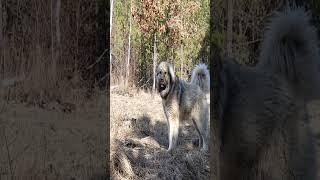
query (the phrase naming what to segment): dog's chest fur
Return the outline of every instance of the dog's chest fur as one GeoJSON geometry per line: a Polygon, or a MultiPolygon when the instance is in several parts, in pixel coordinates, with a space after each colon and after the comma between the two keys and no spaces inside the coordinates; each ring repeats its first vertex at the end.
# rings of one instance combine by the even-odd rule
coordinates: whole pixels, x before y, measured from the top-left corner
{"type": "Polygon", "coordinates": [[[195,105],[196,104],[200,104],[203,99],[195,96],[197,94],[203,96],[203,94],[198,86],[193,85],[183,81],[184,80],[180,80],[176,82],[176,83],[173,90],[172,90],[170,94],[166,99],[162,99],[163,107],[165,112],[167,116],[172,116],[177,117],[181,120],[187,120],[191,118],[191,112],[195,105]]]}

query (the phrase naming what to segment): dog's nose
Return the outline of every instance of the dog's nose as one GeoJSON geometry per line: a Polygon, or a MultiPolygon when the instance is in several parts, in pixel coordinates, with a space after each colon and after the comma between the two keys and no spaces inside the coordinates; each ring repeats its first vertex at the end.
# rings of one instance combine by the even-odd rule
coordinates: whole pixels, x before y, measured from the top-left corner
{"type": "Polygon", "coordinates": [[[165,80],[162,78],[160,78],[160,82],[163,82],[165,80]]]}

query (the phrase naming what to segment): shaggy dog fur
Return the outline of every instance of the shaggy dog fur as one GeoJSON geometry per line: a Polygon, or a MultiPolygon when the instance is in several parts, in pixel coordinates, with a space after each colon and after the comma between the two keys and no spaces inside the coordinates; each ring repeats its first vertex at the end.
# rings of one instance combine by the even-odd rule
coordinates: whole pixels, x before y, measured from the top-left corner
{"type": "Polygon", "coordinates": [[[163,108],[167,119],[169,132],[169,146],[168,151],[171,151],[176,145],[179,132],[179,125],[181,121],[190,119],[192,120],[199,135],[199,145],[203,147],[201,148],[206,151],[208,150],[208,129],[209,109],[206,97],[206,93],[201,89],[204,87],[206,88],[210,86],[207,84],[209,81],[203,79],[209,79],[208,73],[203,74],[199,71],[204,71],[203,66],[193,73],[197,74],[197,80],[193,79],[193,83],[188,83],[178,78],[175,74],[172,65],[167,62],[162,62],[158,65],[157,69],[156,82],[158,91],[162,99],[163,108]]]}

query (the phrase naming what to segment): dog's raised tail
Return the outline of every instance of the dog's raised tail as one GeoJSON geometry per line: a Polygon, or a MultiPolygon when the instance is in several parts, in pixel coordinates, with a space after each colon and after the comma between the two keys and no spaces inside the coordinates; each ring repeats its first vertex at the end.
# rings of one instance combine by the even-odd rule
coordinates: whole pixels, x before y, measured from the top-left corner
{"type": "Polygon", "coordinates": [[[202,63],[197,65],[196,65],[192,72],[191,81],[191,83],[196,84],[200,87],[203,92],[207,94],[210,93],[210,75],[208,70],[207,65],[206,65],[202,63]]]}
{"type": "Polygon", "coordinates": [[[288,8],[284,11],[279,13],[271,20],[262,43],[260,56],[259,58],[258,67],[268,71],[276,75],[279,75],[285,78],[295,90],[298,95],[302,95],[305,99],[309,99],[320,98],[320,61],[317,40],[318,42],[316,30],[309,22],[309,14],[300,8],[288,8]]]}

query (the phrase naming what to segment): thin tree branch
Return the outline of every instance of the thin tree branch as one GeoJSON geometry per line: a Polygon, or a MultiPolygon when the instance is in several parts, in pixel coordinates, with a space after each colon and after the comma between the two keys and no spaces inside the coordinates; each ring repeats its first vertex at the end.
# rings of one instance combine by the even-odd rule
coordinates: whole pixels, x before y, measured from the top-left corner
{"type": "Polygon", "coordinates": [[[102,58],[104,55],[109,49],[105,49],[104,51],[94,63],[90,65],[86,68],[88,70],[92,68],[98,63],[102,60],[102,58]]]}

